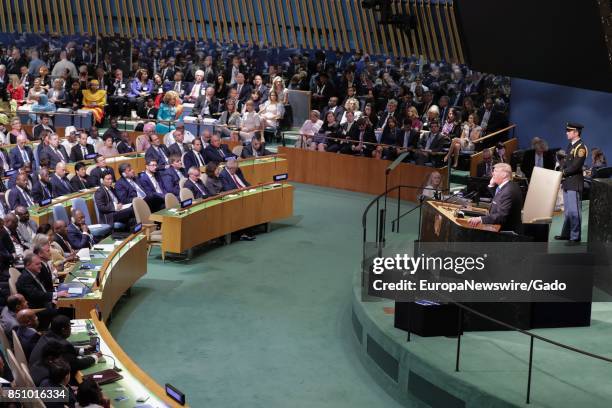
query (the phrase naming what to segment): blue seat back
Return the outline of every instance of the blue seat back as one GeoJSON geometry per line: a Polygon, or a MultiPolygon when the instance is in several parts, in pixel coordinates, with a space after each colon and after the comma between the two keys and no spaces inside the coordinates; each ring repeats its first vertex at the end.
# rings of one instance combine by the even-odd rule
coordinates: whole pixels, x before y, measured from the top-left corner
{"type": "Polygon", "coordinates": [[[88,208],[86,202],[83,198],[79,197],[78,197],[71,200],[72,206],[73,209],[77,209],[84,213],[85,221],[87,225],[91,225],[92,223],[88,208]]]}
{"type": "Polygon", "coordinates": [[[61,204],[58,204],[53,206],[53,217],[54,221],[63,220],[67,225],[70,224],[70,219],[68,215],[65,207],[61,204]]]}

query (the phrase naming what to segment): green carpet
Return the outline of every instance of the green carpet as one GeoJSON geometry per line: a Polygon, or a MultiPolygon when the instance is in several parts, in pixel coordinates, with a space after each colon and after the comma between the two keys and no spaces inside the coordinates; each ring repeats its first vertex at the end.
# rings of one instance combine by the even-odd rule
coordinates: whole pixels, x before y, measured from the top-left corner
{"type": "Polygon", "coordinates": [[[169,382],[185,392],[192,407],[399,407],[398,403],[379,387],[359,360],[351,324],[352,276],[361,258],[361,215],[371,196],[297,184],[295,192],[294,218],[274,224],[272,233],[259,235],[255,242],[242,242],[202,250],[188,263],[177,261],[163,263],[156,255],[150,257],[148,274],[134,286],[131,297],[124,300],[116,307],[110,328],[114,336],[127,353],[160,384],[169,382]]]}

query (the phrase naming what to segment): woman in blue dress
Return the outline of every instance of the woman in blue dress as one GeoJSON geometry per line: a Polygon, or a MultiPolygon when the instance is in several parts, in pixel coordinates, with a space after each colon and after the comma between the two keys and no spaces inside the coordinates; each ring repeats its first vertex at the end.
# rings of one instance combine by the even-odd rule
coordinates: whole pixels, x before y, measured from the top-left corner
{"type": "Polygon", "coordinates": [[[163,121],[156,124],[156,133],[161,134],[165,134],[175,129],[175,122],[181,119],[183,111],[183,107],[181,101],[177,92],[173,91],[168,91],[164,96],[163,101],[160,105],[157,116],[158,120],[163,121]]]}

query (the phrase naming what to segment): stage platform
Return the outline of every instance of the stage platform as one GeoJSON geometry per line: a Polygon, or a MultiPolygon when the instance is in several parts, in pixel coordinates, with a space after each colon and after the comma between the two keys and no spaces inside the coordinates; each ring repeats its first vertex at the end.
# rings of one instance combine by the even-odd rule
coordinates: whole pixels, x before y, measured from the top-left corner
{"type": "MultiPolygon", "coordinates": [[[[534,345],[531,403],[526,405],[529,349],[529,336],[514,332],[469,332],[461,337],[460,372],[455,371],[457,338],[437,337],[424,338],[413,334],[407,343],[407,333],[394,328],[394,302],[386,300],[361,302],[361,273],[356,271],[353,282],[352,326],[357,339],[360,358],[377,382],[406,407],[422,406],[450,408],[475,407],[608,407],[612,407],[612,364],[535,340],[534,345]]],[[[537,334],[580,349],[612,358],[612,303],[593,303],[591,327],[533,330],[537,334]]]]}

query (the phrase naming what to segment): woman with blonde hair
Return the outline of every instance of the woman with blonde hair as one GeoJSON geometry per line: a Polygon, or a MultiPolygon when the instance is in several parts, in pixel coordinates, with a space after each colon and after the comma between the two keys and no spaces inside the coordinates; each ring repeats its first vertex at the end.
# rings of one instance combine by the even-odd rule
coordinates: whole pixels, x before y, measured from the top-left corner
{"type": "Polygon", "coordinates": [[[441,197],[441,193],[443,189],[442,184],[442,178],[441,174],[437,171],[432,171],[427,178],[426,182],[419,197],[421,200],[426,199],[438,199],[441,197]]]}
{"type": "Polygon", "coordinates": [[[406,116],[411,122],[411,129],[415,130],[420,131],[423,126],[423,124],[419,118],[419,115],[417,110],[415,106],[410,106],[406,108],[406,116]]]}
{"type": "Polygon", "coordinates": [[[284,106],[279,100],[278,95],[275,90],[271,90],[269,94],[269,99],[260,106],[259,115],[263,119],[265,127],[270,128],[276,131],[279,125],[279,120],[283,117],[284,113],[284,106]]]}
{"type": "Polygon", "coordinates": [[[94,79],[90,81],[89,88],[82,91],[83,99],[82,101],[83,105],[82,109],[91,111],[96,123],[99,127],[101,125],[104,117],[104,107],[106,104],[106,90],[99,89],[99,81],[94,79]]]}
{"type": "Polygon", "coordinates": [[[272,91],[275,91],[278,97],[278,101],[284,105],[288,104],[288,92],[287,88],[285,88],[282,77],[278,76],[274,77],[274,78],[272,82],[273,86],[272,91]]]}
{"type": "Polygon", "coordinates": [[[24,104],[25,93],[25,89],[18,76],[13,74],[9,75],[9,84],[7,90],[10,96],[11,102],[14,101],[15,105],[16,106],[24,104]]]}
{"type": "Polygon", "coordinates": [[[345,110],[341,119],[340,124],[341,125],[343,125],[347,121],[346,117],[346,113],[349,111],[353,112],[355,120],[357,120],[361,117],[362,113],[359,109],[359,103],[358,99],[354,98],[350,98],[348,99],[347,99],[344,106],[345,110]]]}
{"type": "Polygon", "coordinates": [[[157,119],[164,122],[158,122],[156,126],[156,132],[160,134],[165,134],[176,129],[174,122],[179,120],[182,116],[183,111],[183,107],[178,93],[174,91],[168,91],[164,96],[158,112],[157,119]]]}
{"type": "Polygon", "coordinates": [[[30,105],[33,104],[38,101],[37,97],[41,94],[47,93],[46,92],[46,90],[42,87],[40,78],[35,78],[33,84],[32,88],[29,91],[27,97],[26,103],[30,105]]]}

